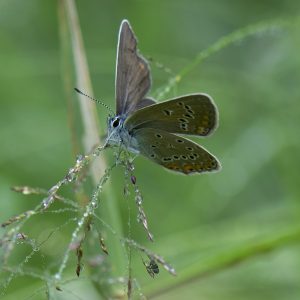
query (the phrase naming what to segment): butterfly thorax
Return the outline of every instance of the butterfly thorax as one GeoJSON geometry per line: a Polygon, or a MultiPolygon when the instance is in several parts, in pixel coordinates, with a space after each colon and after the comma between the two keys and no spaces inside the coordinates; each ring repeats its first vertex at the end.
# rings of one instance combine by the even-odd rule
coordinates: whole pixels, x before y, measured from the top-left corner
{"type": "Polygon", "coordinates": [[[129,133],[126,127],[125,125],[124,127],[126,117],[124,116],[116,115],[118,116],[110,117],[108,120],[108,130],[107,143],[109,146],[116,147],[121,147],[126,149],[134,153],[139,153],[138,146],[136,139],[131,135],[129,133]]]}

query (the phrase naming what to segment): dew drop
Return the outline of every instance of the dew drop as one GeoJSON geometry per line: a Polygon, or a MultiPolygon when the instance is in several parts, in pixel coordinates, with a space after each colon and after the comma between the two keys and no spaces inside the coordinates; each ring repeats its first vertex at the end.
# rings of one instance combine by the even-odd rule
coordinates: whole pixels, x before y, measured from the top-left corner
{"type": "Polygon", "coordinates": [[[52,195],[50,195],[50,196],[44,199],[43,201],[43,205],[44,209],[47,209],[54,200],[54,196],[52,195]]]}
{"type": "Polygon", "coordinates": [[[58,273],[57,272],[54,276],[55,280],[59,281],[60,279],[61,281],[61,275],[58,273]]]}
{"type": "Polygon", "coordinates": [[[66,178],[69,183],[70,183],[75,180],[76,177],[74,173],[71,173],[75,170],[72,170],[72,172],[68,174],[67,174],[66,178]]]}
{"type": "Polygon", "coordinates": [[[48,192],[49,194],[53,194],[56,193],[57,189],[58,191],[59,185],[56,185],[52,187],[48,192]]]}
{"type": "Polygon", "coordinates": [[[24,240],[28,237],[23,233],[17,233],[16,236],[17,239],[22,240],[24,240]]]}
{"type": "Polygon", "coordinates": [[[134,171],[135,168],[133,164],[132,163],[128,163],[128,167],[129,171],[132,171],[130,172],[134,171]]]}
{"type": "Polygon", "coordinates": [[[84,156],[80,154],[80,156],[79,154],[76,158],[76,163],[81,163],[84,158],[84,156]]]}
{"type": "Polygon", "coordinates": [[[135,200],[138,205],[141,205],[143,200],[142,196],[140,195],[136,195],[135,200]]]}

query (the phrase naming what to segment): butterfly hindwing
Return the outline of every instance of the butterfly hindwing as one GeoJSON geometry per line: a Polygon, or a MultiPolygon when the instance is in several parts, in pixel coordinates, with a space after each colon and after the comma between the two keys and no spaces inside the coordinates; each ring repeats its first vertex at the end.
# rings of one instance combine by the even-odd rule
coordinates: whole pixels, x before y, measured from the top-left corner
{"type": "Polygon", "coordinates": [[[116,115],[128,115],[135,110],[138,104],[144,97],[151,87],[151,83],[150,70],[148,64],[143,57],[138,54],[137,45],[137,41],[128,21],[124,20],[121,25],[119,35],[116,71],[116,115]]]}
{"type": "Polygon", "coordinates": [[[143,128],[149,128],[162,129],[167,132],[191,135],[206,136],[212,133],[217,126],[218,122],[218,111],[211,98],[205,94],[191,94],[189,95],[183,96],[170,100],[153,105],[148,106],[136,111],[126,120],[125,125],[129,132],[143,128]]]}
{"type": "Polygon", "coordinates": [[[146,128],[142,128],[135,131],[133,135],[137,142],[140,153],[146,157],[168,169],[174,171],[186,174],[199,173],[214,171],[220,170],[220,164],[216,158],[201,146],[185,138],[158,129],[146,128]]]}

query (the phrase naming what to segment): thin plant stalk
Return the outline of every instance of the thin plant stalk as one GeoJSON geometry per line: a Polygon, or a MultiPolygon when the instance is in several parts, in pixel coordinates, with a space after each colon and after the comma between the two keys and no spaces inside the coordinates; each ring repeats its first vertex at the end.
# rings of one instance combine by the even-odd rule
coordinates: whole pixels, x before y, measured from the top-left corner
{"type": "MultiPolygon", "coordinates": [[[[60,22],[63,27],[64,17],[68,23],[74,62],[76,82],[77,87],[87,92],[92,96],[93,94],[86,56],[84,47],[78,18],[75,4],[73,0],[61,0],[59,3],[59,9],[63,11],[60,22]]],[[[100,128],[96,110],[96,104],[78,94],[78,98],[84,131],[83,136],[83,144],[85,152],[88,153],[96,146],[100,144],[100,128]]],[[[104,199],[99,207],[105,213],[106,217],[109,221],[111,226],[122,236],[122,231],[121,219],[116,198],[114,195],[113,185],[108,181],[105,187],[103,195],[105,195],[104,199]]],[[[122,246],[118,238],[112,235],[107,243],[110,250],[110,260],[113,264],[112,273],[108,276],[118,277],[123,276],[126,269],[125,257],[122,246]]],[[[108,167],[102,153],[94,162],[91,168],[91,175],[95,186],[108,167]]],[[[61,43],[64,45],[67,43],[61,43]]]]}

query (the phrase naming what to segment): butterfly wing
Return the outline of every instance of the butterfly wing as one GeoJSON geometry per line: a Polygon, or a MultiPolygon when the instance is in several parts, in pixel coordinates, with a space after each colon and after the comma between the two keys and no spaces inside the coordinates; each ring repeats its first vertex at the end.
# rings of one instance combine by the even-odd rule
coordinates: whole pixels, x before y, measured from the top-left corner
{"type": "Polygon", "coordinates": [[[133,113],[125,122],[125,126],[129,132],[133,132],[138,129],[145,128],[149,128],[162,129],[166,132],[193,135],[206,136],[212,133],[218,125],[218,111],[210,96],[203,94],[191,94],[189,95],[183,96],[153,105],[145,107],[133,113]]]}
{"type": "Polygon", "coordinates": [[[147,106],[151,105],[156,104],[156,101],[154,99],[150,98],[145,98],[138,102],[137,107],[136,105],[135,109],[138,110],[147,106]]]}
{"type": "Polygon", "coordinates": [[[115,84],[116,92],[116,114],[120,115],[124,114],[128,115],[130,112],[134,111],[140,100],[142,100],[151,87],[151,83],[150,70],[148,64],[144,58],[137,53],[137,41],[128,21],[124,20],[121,25],[119,35],[117,59],[116,72],[116,80],[115,84]]]}
{"type": "Polygon", "coordinates": [[[220,170],[220,164],[215,157],[202,147],[192,141],[158,129],[146,128],[142,128],[135,131],[133,137],[137,142],[140,153],[151,160],[170,170],[186,174],[199,173],[214,171],[220,170]]]}

